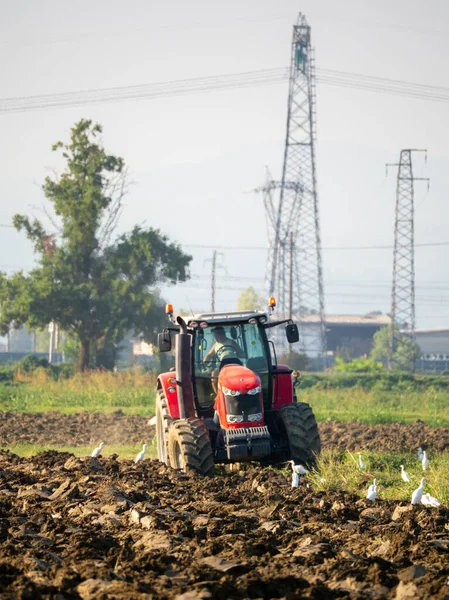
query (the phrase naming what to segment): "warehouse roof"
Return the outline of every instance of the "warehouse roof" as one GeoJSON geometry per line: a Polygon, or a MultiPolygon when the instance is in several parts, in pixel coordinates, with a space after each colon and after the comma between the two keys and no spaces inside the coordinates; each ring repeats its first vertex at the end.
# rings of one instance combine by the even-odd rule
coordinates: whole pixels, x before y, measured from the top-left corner
{"type": "MultiPolygon", "coordinates": [[[[340,315],[325,314],[325,321],[327,325],[335,325],[339,324],[344,325],[379,325],[377,326],[388,325],[391,323],[391,318],[386,315],[356,315],[350,314],[344,315],[338,314],[340,315]]],[[[319,315],[314,314],[312,315],[306,315],[301,318],[301,322],[308,323],[319,323],[319,315]]],[[[296,317],[295,320],[299,320],[296,317]]]]}
{"type": "MultiPolygon", "coordinates": [[[[445,334],[449,333],[449,328],[442,328],[438,329],[419,329],[414,331],[415,336],[416,335],[425,334],[445,334]]],[[[411,332],[405,331],[404,332],[402,332],[406,334],[411,332]]]]}

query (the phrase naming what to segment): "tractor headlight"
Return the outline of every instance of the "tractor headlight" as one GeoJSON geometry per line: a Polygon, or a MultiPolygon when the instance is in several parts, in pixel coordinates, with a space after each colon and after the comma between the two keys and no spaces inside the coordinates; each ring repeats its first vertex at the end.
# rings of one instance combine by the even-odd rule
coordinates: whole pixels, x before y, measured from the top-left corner
{"type": "Polygon", "coordinates": [[[226,415],[227,422],[232,423],[239,423],[243,422],[244,418],[243,415],[226,415]]]}
{"type": "Polygon", "coordinates": [[[232,390],[222,386],[222,390],[225,395],[230,396],[236,396],[240,395],[240,391],[236,390],[232,390]]]}
{"type": "Polygon", "coordinates": [[[256,413],[249,415],[248,416],[248,421],[251,422],[261,421],[262,419],[263,415],[260,411],[260,413],[256,413]]]}
{"type": "Polygon", "coordinates": [[[247,391],[247,394],[250,395],[255,395],[260,393],[261,391],[261,386],[257,386],[257,387],[251,389],[247,391]]]}

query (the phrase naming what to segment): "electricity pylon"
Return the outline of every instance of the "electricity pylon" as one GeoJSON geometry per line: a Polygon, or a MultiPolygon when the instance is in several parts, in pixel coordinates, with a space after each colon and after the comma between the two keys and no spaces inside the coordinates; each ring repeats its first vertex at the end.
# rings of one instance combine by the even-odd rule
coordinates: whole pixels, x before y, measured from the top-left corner
{"type": "Polygon", "coordinates": [[[398,167],[396,194],[394,239],[393,274],[391,308],[391,317],[389,359],[390,368],[414,372],[416,356],[413,351],[407,351],[405,345],[403,350],[398,352],[403,336],[415,343],[415,277],[414,254],[414,181],[427,181],[429,187],[429,178],[414,177],[412,165],[412,152],[425,152],[425,160],[427,160],[427,151],[419,149],[403,149],[400,153],[399,163],[387,164],[386,167],[398,167]]]}
{"type": "Polygon", "coordinates": [[[310,27],[301,12],[293,29],[288,100],[287,125],[282,177],[280,181],[273,181],[268,173],[265,185],[258,190],[263,192],[269,230],[269,252],[267,268],[268,292],[277,297],[280,311],[285,314],[289,311],[290,298],[289,281],[292,286],[293,313],[297,317],[300,334],[301,350],[309,355],[325,359],[326,347],[320,227],[316,178],[315,137],[315,70],[310,27]],[[305,314],[316,313],[318,322],[312,326],[303,320],[305,314]],[[276,190],[280,190],[277,205],[274,199],[276,190]]]}

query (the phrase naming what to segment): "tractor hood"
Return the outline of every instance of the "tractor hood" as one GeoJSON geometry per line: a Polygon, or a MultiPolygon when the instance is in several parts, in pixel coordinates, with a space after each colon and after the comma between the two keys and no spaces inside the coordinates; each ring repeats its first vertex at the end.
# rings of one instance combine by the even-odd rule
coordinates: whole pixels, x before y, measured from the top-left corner
{"type": "Polygon", "coordinates": [[[218,380],[219,386],[226,395],[225,389],[243,394],[247,394],[252,390],[259,388],[258,392],[260,392],[260,388],[261,382],[259,376],[249,369],[240,365],[229,364],[224,366],[220,371],[218,380]]]}

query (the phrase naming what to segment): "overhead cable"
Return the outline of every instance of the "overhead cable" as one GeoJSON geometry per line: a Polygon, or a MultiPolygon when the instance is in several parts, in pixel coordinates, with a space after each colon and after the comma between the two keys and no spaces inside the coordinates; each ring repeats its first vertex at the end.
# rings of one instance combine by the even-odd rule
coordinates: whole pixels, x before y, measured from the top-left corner
{"type": "MultiPolygon", "coordinates": [[[[66,108],[92,104],[172,97],[195,93],[201,93],[236,88],[242,88],[288,81],[288,67],[274,68],[202,77],[158,82],[127,86],[118,86],[106,88],[94,88],[70,92],[0,98],[0,113],[21,112],[54,108],[66,108]]],[[[449,102],[449,87],[422,84],[355,73],[328,69],[317,69],[317,81],[324,84],[368,91],[441,102],[449,102]]]]}

